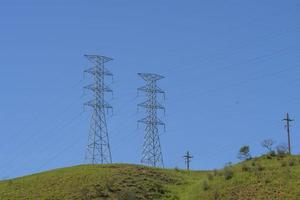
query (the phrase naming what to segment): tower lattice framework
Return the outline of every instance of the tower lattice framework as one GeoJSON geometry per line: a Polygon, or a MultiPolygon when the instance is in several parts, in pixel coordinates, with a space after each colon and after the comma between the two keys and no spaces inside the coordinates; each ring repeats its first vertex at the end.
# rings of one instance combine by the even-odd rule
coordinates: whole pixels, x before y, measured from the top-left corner
{"type": "Polygon", "coordinates": [[[86,70],[83,72],[90,74],[93,78],[93,83],[84,87],[86,89],[92,91],[94,98],[90,101],[87,102],[83,105],[90,106],[93,110],[91,121],[88,142],[85,159],[87,163],[94,164],[105,164],[112,163],[112,159],[107,126],[107,121],[106,117],[109,109],[113,109],[111,105],[105,101],[105,94],[109,92],[114,92],[105,83],[105,77],[114,75],[104,67],[105,63],[111,61],[112,59],[104,56],[98,55],[84,55],[93,65],[93,67],[86,70]]]}
{"type": "Polygon", "coordinates": [[[146,81],[146,85],[142,87],[138,88],[138,91],[143,91],[146,95],[147,100],[145,102],[138,104],[138,106],[144,108],[146,112],[146,117],[138,121],[138,123],[143,123],[145,132],[141,163],[147,165],[155,167],[164,167],[163,157],[161,147],[159,128],[161,126],[163,126],[165,131],[165,123],[159,119],[158,114],[158,110],[163,110],[165,113],[165,108],[158,100],[158,96],[162,95],[165,96],[165,92],[157,86],[157,81],[164,78],[163,76],[155,74],[149,73],[141,73],[137,74],[145,81],[146,81]]]}

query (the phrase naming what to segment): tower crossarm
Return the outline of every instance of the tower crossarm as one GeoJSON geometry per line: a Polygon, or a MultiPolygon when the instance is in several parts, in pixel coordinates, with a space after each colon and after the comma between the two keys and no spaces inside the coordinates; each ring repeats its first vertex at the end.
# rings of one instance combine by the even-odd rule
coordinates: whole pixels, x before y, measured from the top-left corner
{"type": "Polygon", "coordinates": [[[159,93],[164,94],[165,92],[157,86],[152,87],[147,85],[139,88],[138,87],[138,91],[142,91],[148,93],[159,93]]]}
{"type": "Polygon", "coordinates": [[[157,81],[166,77],[157,74],[151,73],[138,73],[139,76],[143,79],[148,82],[149,81],[157,81]]]}
{"type": "Polygon", "coordinates": [[[110,104],[106,102],[102,103],[95,100],[90,100],[92,101],[89,101],[83,104],[86,106],[89,106],[95,108],[102,108],[111,109],[113,108],[110,104]]]}
{"type": "Polygon", "coordinates": [[[91,84],[84,87],[84,89],[86,89],[90,90],[94,92],[98,91],[105,92],[113,92],[113,90],[109,87],[105,85],[103,87],[99,85],[91,84]]]}
{"type": "Polygon", "coordinates": [[[157,118],[156,119],[152,119],[151,116],[149,116],[140,120],[138,120],[139,123],[143,123],[149,125],[156,125],[154,126],[158,125],[165,126],[165,123],[161,120],[157,118]]]}
{"type": "Polygon", "coordinates": [[[106,68],[102,69],[100,67],[96,66],[97,67],[90,68],[84,71],[84,73],[86,73],[94,75],[102,75],[109,76],[113,76],[113,74],[107,69],[106,68]]]}
{"type": "Polygon", "coordinates": [[[114,59],[105,56],[95,55],[85,55],[86,58],[93,63],[97,65],[99,64],[103,64],[107,62],[111,61],[114,59]]]}
{"type": "Polygon", "coordinates": [[[157,102],[154,104],[149,100],[146,101],[142,103],[138,104],[138,106],[149,109],[158,109],[165,110],[165,107],[159,103],[157,102]]]}

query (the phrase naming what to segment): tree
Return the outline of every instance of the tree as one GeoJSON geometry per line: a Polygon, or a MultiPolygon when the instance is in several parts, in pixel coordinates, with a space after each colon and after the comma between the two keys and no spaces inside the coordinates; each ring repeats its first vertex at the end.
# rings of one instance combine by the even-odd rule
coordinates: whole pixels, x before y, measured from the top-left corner
{"type": "Polygon", "coordinates": [[[281,156],[286,156],[284,155],[288,154],[289,150],[288,152],[288,146],[285,144],[281,144],[277,146],[276,149],[278,155],[281,156]]]}
{"type": "Polygon", "coordinates": [[[268,153],[272,152],[273,150],[273,146],[276,142],[274,140],[270,139],[267,139],[263,140],[261,144],[263,148],[267,149],[268,153]]]}
{"type": "Polygon", "coordinates": [[[241,160],[250,160],[251,158],[250,151],[250,147],[248,146],[245,146],[241,147],[239,151],[238,158],[241,160]]]}

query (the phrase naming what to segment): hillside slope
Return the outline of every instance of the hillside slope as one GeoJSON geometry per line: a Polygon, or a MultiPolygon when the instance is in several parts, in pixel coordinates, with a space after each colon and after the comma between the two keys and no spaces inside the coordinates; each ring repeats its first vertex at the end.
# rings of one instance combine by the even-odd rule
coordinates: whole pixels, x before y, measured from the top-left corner
{"type": "Polygon", "coordinates": [[[300,200],[300,157],[295,156],[293,157],[266,157],[256,158],[233,166],[229,165],[221,170],[208,171],[204,172],[197,171],[189,172],[178,170],[164,170],[132,165],[85,165],[51,171],[11,180],[0,182],[0,200],[21,200],[25,199],[42,200],[66,200],[109,199],[124,200],[143,199],[147,200],[156,199],[174,200],[178,199],[187,200],[199,200],[197,199],[214,200],[220,199],[231,200],[262,200],[266,199],[279,200],[300,200]]]}
{"type": "Polygon", "coordinates": [[[221,171],[212,172],[207,176],[206,180],[202,181],[202,191],[197,194],[199,194],[198,199],[215,199],[238,200],[300,200],[300,157],[296,156],[292,156],[278,157],[279,156],[272,157],[262,156],[264,157],[254,159],[232,166],[227,166],[221,171]]]}
{"type": "Polygon", "coordinates": [[[149,168],[141,166],[127,165],[85,165],[61,169],[7,181],[0,182],[0,192],[1,200],[8,199],[13,200],[18,199],[55,200],[98,199],[174,199],[179,199],[178,194],[183,194],[185,189],[191,184],[197,181],[197,177],[200,177],[202,173],[193,172],[194,176],[189,176],[187,172],[179,172],[172,170],[166,170],[149,168]]]}

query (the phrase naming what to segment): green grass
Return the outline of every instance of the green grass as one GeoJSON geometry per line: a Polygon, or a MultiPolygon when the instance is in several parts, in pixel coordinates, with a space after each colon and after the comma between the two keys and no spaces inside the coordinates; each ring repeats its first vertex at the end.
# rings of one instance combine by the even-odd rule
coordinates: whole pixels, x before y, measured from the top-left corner
{"type": "Polygon", "coordinates": [[[121,200],[142,199],[149,200],[153,199],[178,200],[215,200],[220,199],[231,200],[241,200],[254,199],[252,200],[268,199],[275,200],[300,199],[300,157],[296,156],[287,156],[283,158],[277,157],[268,158],[266,157],[257,158],[235,165],[226,167],[226,169],[215,171],[193,171],[189,172],[181,170],[169,169],[158,169],[132,165],[85,165],[55,170],[16,179],[0,182],[0,199],[6,200],[59,200],[112,199],[121,200]]]}
{"type": "Polygon", "coordinates": [[[212,175],[209,181],[207,177],[208,186],[208,190],[200,192],[201,199],[212,199],[245,200],[249,199],[254,200],[262,200],[267,199],[274,200],[278,199],[283,200],[300,200],[300,157],[296,156],[287,156],[283,158],[275,157],[268,158],[265,156],[250,160],[236,165],[227,167],[225,170],[218,171],[216,175],[212,175]],[[232,178],[225,176],[232,172],[232,178]]]}

